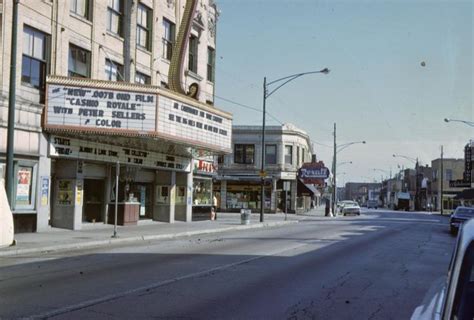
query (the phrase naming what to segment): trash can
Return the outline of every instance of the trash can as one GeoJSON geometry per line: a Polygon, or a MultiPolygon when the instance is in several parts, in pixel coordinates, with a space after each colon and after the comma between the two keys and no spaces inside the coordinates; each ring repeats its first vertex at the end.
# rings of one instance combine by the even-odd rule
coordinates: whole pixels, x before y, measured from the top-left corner
{"type": "Polygon", "coordinates": [[[242,225],[246,225],[250,224],[250,220],[251,210],[247,209],[241,209],[240,214],[241,212],[241,223],[242,225]]]}

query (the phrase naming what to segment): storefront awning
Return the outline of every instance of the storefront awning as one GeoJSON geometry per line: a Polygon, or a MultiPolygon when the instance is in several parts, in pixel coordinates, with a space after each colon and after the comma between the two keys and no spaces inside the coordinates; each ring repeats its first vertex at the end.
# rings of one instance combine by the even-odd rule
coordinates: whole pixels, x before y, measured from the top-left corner
{"type": "Polygon", "coordinates": [[[314,185],[308,184],[304,184],[299,178],[298,180],[298,194],[307,193],[318,196],[320,195],[320,193],[314,185]]]}
{"type": "Polygon", "coordinates": [[[474,188],[469,188],[471,189],[466,189],[461,192],[456,196],[455,195],[454,199],[461,200],[474,200],[474,188]]]}

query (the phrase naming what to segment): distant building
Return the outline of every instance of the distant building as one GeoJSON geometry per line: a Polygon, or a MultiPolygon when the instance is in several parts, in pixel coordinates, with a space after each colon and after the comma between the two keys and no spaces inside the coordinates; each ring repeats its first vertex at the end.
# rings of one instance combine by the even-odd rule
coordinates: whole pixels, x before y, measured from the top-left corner
{"type": "Polygon", "coordinates": [[[439,211],[442,205],[444,210],[451,210],[460,202],[454,199],[463,189],[462,187],[453,187],[450,185],[450,181],[455,180],[462,179],[464,170],[464,159],[457,159],[451,158],[443,159],[443,172],[441,172],[441,159],[439,158],[431,161],[432,171],[432,189],[434,210],[439,211]],[[441,181],[443,181],[443,195],[441,198],[441,181]]]}
{"type": "Polygon", "coordinates": [[[368,199],[369,194],[369,190],[379,191],[383,188],[381,183],[356,182],[348,182],[345,186],[345,200],[352,200],[357,202],[362,205],[366,203],[368,199]]]}
{"type": "MultiPolygon", "coordinates": [[[[311,142],[307,133],[291,124],[285,124],[281,126],[267,126],[265,132],[265,212],[284,212],[286,207],[289,212],[305,211],[311,207],[311,199],[320,194],[313,185],[305,185],[297,178],[297,172],[304,162],[311,162],[313,151],[311,142]],[[289,191],[284,190],[285,185],[289,185],[289,191]]],[[[262,179],[260,175],[262,157],[261,142],[261,126],[246,126],[241,125],[232,127],[232,143],[233,153],[220,158],[218,177],[214,185],[214,191],[220,200],[220,211],[238,211],[242,208],[248,208],[255,212],[260,211],[261,183],[262,179]]]]}

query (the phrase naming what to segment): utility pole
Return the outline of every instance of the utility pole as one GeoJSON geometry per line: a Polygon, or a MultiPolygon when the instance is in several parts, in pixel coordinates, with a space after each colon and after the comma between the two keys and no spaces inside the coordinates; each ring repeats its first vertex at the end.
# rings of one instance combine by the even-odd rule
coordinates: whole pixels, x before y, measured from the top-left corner
{"type": "Polygon", "coordinates": [[[12,32],[11,45],[10,68],[9,88],[8,109],[8,120],[7,143],[7,155],[6,172],[5,176],[6,180],[6,190],[10,208],[13,209],[13,188],[15,179],[14,178],[14,133],[15,121],[16,99],[16,86],[17,42],[18,11],[19,0],[14,0],[13,3],[12,32]]]}
{"type": "Polygon", "coordinates": [[[333,197],[332,206],[332,211],[334,216],[336,216],[336,190],[337,186],[336,175],[336,171],[337,163],[336,165],[337,157],[337,153],[336,134],[336,123],[334,123],[334,134],[333,132],[334,137],[334,141],[333,160],[333,190],[332,199],[333,197]]]}
{"type": "Polygon", "coordinates": [[[264,188],[265,184],[265,148],[265,125],[266,109],[267,87],[266,81],[266,77],[264,77],[263,90],[263,113],[262,128],[261,159],[261,173],[260,171],[261,179],[261,205],[260,218],[260,222],[264,223],[264,212],[265,196],[265,192],[264,188]]]}
{"type": "Polygon", "coordinates": [[[443,150],[443,145],[441,145],[441,153],[440,174],[440,183],[441,181],[440,188],[440,214],[443,215],[443,194],[444,176],[444,169],[443,150]]]}

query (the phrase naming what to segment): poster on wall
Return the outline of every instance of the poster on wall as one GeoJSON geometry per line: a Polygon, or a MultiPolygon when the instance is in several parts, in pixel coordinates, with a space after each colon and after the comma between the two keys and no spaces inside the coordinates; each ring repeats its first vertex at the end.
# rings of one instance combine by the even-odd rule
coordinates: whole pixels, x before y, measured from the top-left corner
{"type": "Polygon", "coordinates": [[[49,193],[49,177],[41,177],[41,206],[46,206],[48,205],[49,193]]]}
{"type": "Polygon", "coordinates": [[[83,186],[83,182],[80,180],[79,179],[76,183],[76,205],[81,205],[82,203],[83,186]]]}
{"type": "Polygon", "coordinates": [[[73,186],[72,180],[59,180],[58,183],[58,193],[57,200],[59,205],[62,205],[69,206],[73,204],[73,189],[72,184],[73,186]]]}
{"type": "Polygon", "coordinates": [[[17,174],[17,178],[16,199],[16,205],[29,205],[30,203],[31,182],[32,174],[32,167],[20,167],[17,174]]]}

